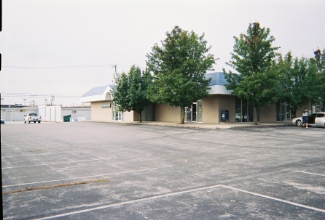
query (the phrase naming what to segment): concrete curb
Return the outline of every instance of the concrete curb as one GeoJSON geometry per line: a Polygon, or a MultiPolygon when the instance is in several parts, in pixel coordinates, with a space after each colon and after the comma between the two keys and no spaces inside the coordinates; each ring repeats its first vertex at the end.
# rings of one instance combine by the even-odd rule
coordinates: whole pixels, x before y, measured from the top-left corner
{"type": "Polygon", "coordinates": [[[249,124],[217,124],[219,125],[213,124],[203,124],[199,123],[195,124],[184,124],[168,123],[160,122],[162,123],[152,122],[132,122],[128,124],[139,125],[147,125],[156,126],[171,127],[182,128],[201,129],[217,130],[222,129],[237,129],[256,128],[276,127],[294,126],[289,123],[269,124],[261,124],[257,125],[249,124]]]}
{"type": "Polygon", "coordinates": [[[293,126],[295,126],[290,123],[292,122],[282,123],[263,123],[258,125],[254,125],[249,123],[242,124],[238,123],[230,124],[215,124],[193,123],[189,123],[181,124],[177,123],[161,122],[150,121],[149,123],[148,121],[142,122],[120,122],[122,121],[116,122],[114,121],[108,122],[92,121],[88,120],[86,121],[82,121],[77,123],[86,123],[84,122],[93,123],[115,123],[119,124],[140,125],[147,125],[152,126],[171,127],[178,128],[197,129],[213,130],[228,129],[238,129],[257,128],[278,127],[293,126]]]}

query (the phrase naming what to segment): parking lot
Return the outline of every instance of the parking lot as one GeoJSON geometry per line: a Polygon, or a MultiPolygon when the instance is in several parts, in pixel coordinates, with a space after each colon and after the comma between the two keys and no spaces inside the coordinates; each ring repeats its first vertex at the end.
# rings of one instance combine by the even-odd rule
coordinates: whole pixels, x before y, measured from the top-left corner
{"type": "Polygon", "coordinates": [[[201,129],[132,124],[84,122],[74,123],[52,123],[30,124],[16,123],[1,125],[1,146],[3,211],[4,219],[325,219],[325,128],[303,128],[290,126],[282,127],[257,127],[234,129],[201,129]]]}

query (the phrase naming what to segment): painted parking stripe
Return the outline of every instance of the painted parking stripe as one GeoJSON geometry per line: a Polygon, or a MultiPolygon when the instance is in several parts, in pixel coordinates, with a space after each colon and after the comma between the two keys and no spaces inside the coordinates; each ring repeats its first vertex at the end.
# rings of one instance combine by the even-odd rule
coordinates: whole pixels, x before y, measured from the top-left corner
{"type": "Polygon", "coordinates": [[[173,196],[200,191],[205,190],[217,188],[224,188],[232,190],[237,191],[256,196],[276,201],[303,208],[308,209],[319,212],[325,213],[325,210],[293,202],[269,196],[240,189],[237,188],[224,185],[213,185],[215,186],[211,186],[182,191],[176,192],[160,195],[150,197],[123,202],[107,205],[100,206],[92,208],[76,211],[45,217],[39,219],[49,219],[63,217],[92,211],[105,209],[108,208],[119,206],[136,203],[139,202],[151,200],[168,197],[173,196]]]}
{"type": "Polygon", "coordinates": [[[325,209],[321,209],[305,205],[293,202],[287,201],[288,200],[279,199],[274,197],[268,196],[261,194],[248,191],[228,186],[222,185],[222,187],[234,190],[245,193],[261,197],[285,203],[296,206],[312,210],[319,212],[325,213],[325,209]]]}
{"type": "Polygon", "coordinates": [[[139,202],[151,200],[161,198],[172,196],[179,195],[186,193],[196,192],[197,191],[211,189],[216,188],[222,186],[220,185],[215,185],[213,186],[205,187],[196,189],[188,190],[177,192],[160,195],[150,197],[123,202],[107,205],[91,208],[78,211],[71,212],[57,215],[41,218],[39,219],[49,219],[67,216],[77,214],[83,213],[96,210],[99,210],[112,207],[125,205],[139,202]]]}
{"type": "Polygon", "coordinates": [[[324,174],[320,174],[308,172],[302,171],[296,171],[298,172],[312,175],[322,176],[325,177],[325,175],[324,174]]]}

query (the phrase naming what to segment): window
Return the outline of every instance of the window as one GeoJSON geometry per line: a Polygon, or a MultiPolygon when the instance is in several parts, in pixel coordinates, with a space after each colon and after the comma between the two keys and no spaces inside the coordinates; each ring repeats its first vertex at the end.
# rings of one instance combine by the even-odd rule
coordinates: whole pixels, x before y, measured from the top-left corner
{"type": "MultiPolygon", "coordinates": [[[[242,99],[236,98],[235,105],[235,121],[238,122],[253,122],[253,106],[249,106],[246,100],[242,99]]],[[[257,109],[257,116],[259,122],[259,109],[257,109]]]]}
{"type": "Polygon", "coordinates": [[[313,103],[312,106],[312,112],[319,112],[323,111],[323,110],[325,106],[324,102],[319,102],[321,103],[313,103]]]}
{"type": "Polygon", "coordinates": [[[289,104],[291,103],[283,102],[280,101],[276,103],[276,121],[291,121],[291,118],[292,120],[294,114],[293,110],[294,108],[289,104]]]}
{"type": "Polygon", "coordinates": [[[103,103],[101,107],[104,108],[111,108],[111,103],[103,103]]]}

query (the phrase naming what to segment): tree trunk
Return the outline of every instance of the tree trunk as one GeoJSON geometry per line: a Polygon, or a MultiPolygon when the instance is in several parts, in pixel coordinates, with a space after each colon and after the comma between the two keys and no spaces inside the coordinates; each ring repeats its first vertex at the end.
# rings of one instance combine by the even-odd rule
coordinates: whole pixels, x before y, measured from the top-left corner
{"type": "Polygon", "coordinates": [[[142,121],[141,112],[137,114],[139,114],[139,121],[141,124],[142,121]]]}
{"type": "Polygon", "coordinates": [[[255,105],[253,108],[253,117],[254,125],[258,125],[257,109],[257,108],[255,105]]]}
{"type": "Polygon", "coordinates": [[[185,114],[185,107],[181,107],[181,124],[184,124],[185,114]]]}

